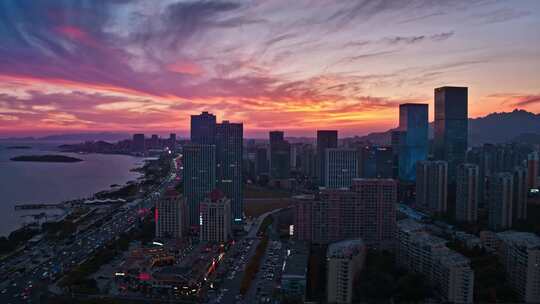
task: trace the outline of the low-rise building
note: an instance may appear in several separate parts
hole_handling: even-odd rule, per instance
[[[205,242],[224,243],[228,241],[231,235],[231,210],[230,199],[226,198],[222,192],[216,189],[211,192],[208,198],[200,203],[200,239]]]
[[[297,242],[287,251],[287,255],[285,258],[285,263],[281,279],[281,286],[284,299],[294,300],[303,302],[305,298],[307,282],[307,269],[309,254],[306,245],[302,242]]]

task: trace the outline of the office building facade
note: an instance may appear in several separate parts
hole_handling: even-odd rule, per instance
[[[215,139],[216,145],[216,166],[217,186],[231,201],[232,220],[236,223],[241,223],[243,216],[243,191],[242,169],[243,165],[242,161],[243,151],[243,124],[239,123],[232,123],[225,121],[216,125],[215,129],[216,133]]]
[[[215,145],[189,144],[183,147],[183,168],[184,194],[189,211],[189,224],[192,226],[199,226],[199,205],[212,190],[216,187],[216,152]]]
[[[435,88],[435,113],[434,136],[434,151],[435,159],[447,161],[449,170],[449,179],[453,182],[458,164],[464,163],[468,144],[468,87],[446,87]]]
[[[353,179],[358,178],[358,151],[354,149],[338,148],[326,148],[324,152],[325,167],[323,171],[324,181],[323,186],[327,188],[348,188],[351,186]]]
[[[414,181],[416,177],[416,166],[417,162],[426,160],[428,153],[428,104],[417,104],[409,103],[400,105],[399,112],[399,130],[403,132],[399,144],[399,175],[400,179],[408,181]]]

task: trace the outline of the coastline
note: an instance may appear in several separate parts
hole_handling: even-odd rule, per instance
[[[39,154],[64,153],[57,150],[58,143],[47,143],[40,145],[33,142],[32,149],[0,149],[0,161],[3,165],[3,169],[0,173],[0,177],[5,176],[7,181],[4,185],[6,189],[3,199],[5,203],[0,206],[1,211],[4,215],[0,231],[0,236],[6,236],[33,221],[31,212],[26,211],[13,211],[16,204],[52,204],[96,196],[100,193],[114,191],[130,184],[137,183],[143,174],[137,169],[143,166],[143,158],[134,156],[93,153],[84,154],[66,153],[65,155],[81,157],[84,161],[72,163],[24,162],[11,161],[8,159],[25,154]],[[25,144],[17,142],[8,144],[11,146]],[[40,210],[33,210],[34,215],[41,212]],[[116,187],[110,187],[113,185],[121,185]]]

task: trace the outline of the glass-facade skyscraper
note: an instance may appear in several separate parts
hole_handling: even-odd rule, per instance
[[[217,163],[216,168],[217,182],[217,186],[231,201],[231,209],[232,215],[231,219],[236,222],[241,222],[243,213],[242,173],[243,137],[243,123],[232,123],[224,121],[216,125],[216,159]]]
[[[457,165],[465,162],[465,158],[468,140],[468,87],[441,87],[435,89],[435,117],[434,140],[434,155],[436,160],[444,160],[448,162],[448,166],[449,180],[454,180]]]
[[[183,168],[184,194],[189,211],[189,222],[190,226],[199,226],[199,205],[215,187],[216,181],[216,176],[215,172],[216,166],[216,152],[215,145],[189,144],[183,146]]]
[[[199,188],[201,193],[190,193],[186,199],[190,202],[190,196],[198,198],[198,202],[192,202],[193,207],[198,209],[196,205],[206,196],[203,196],[216,188],[220,189],[231,202],[231,219],[237,222],[241,222],[243,215],[242,157],[243,157],[243,123],[230,123],[228,120],[221,123],[216,123],[216,116],[207,112],[202,112],[200,115],[191,115],[191,138],[192,146],[187,147],[187,151],[190,155],[184,154],[185,162],[192,161],[194,168],[185,163],[185,172],[187,165],[190,170],[195,170],[200,169],[200,172],[192,171],[186,172],[184,179],[186,191],[195,191],[192,189],[187,189],[188,185],[188,179],[195,176],[197,180],[194,185],[189,186]],[[212,183],[209,181],[205,172],[211,172],[213,179]],[[199,147],[200,153],[194,153],[193,151],[193,146]],[[201,184],[206,182],[206,186]]]
[[[400,105],[399,118],[399,129],[402,133],[399,144],[399,175],[400,179],[413,182],[416,178],[416,163],[427,159],[428,149],[428,104],[407,103]]]

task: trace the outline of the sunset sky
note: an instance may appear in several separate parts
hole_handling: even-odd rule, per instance
[[[186,135],[189,128],[189,115],[205,110],[215,113],[219,119],[244,122],[246,136],[266,136],[269,129],[283,129],[291,136],[314,135],[317,128],[337,129],[345,136],[385,130],[397,126],[398,104],[406,102],[430,103],[430,117],[433,116],[433,88],[445,85],[469,86],[469,116],[475,117],[498,111],[509,111],[518,108],[540,113],[540,0],[263,0],[223,1],[64,0],[44,1],[2,0],[0,4],[0,136],[43,135],[57,133],[111,131],[130,132],[176,132]]]

